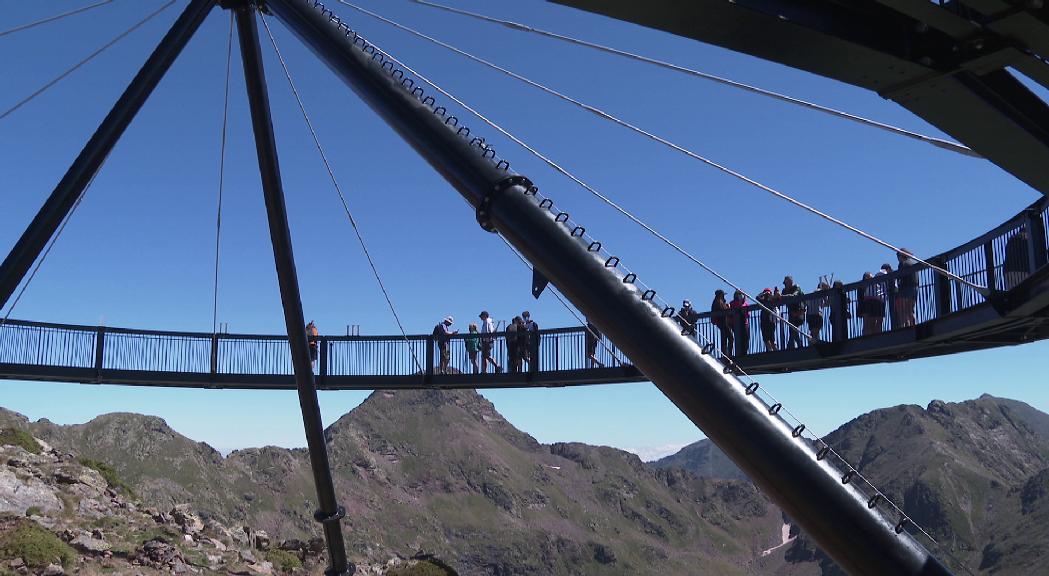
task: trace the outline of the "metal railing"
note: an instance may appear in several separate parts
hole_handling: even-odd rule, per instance
[[[811,337],[824,342],[838,342],[891,331],[911,326],[909,315],[913,313],[915,326],[984,304],[989,300],[982,292],[923,265],[916,265],[869,279],[796,297],[781,297],[771,306],[781,317],[790,319],[789,308],[801,302],[805,311],[791,320],[800,319],[798,326]],[[1049,199],[1043,198],[1000,226],[961,246],[927,260],[974,284],[989,287],[991,294],[1012,289],[1036,272],[1044,268],[1049,260]],[[755,303],[741,309],[731,310],[719,315],[717,323],[712,322],[712,312],[701,313],[696,325],[699,341],[713,343],[717,352],[736,356],[785,350],[791,340],[789,327]],[[901,291],[901,279],[912,274],[917,277],[917,288],[913,300]],[[800,347],[811,346],[810,338],[800,337]],[[729,340],[729,332],[734,350],[721,350]],[[765,336],[771,334],[771,345],[766,345]]]
[[[7,364],[91,369],[98,372],[112,371],[233,375],[284,376],[293,374],[289,345],[286,336],[221,334],[157,331],[55,324],[10,319],[0,327],[0,364]],[[317,359],[314,368],[318,376],[408,376],[441,373],[441,347],[434,335],[413,335],[406,338],[399,336],[319,336],[316,341]],[[490,356],[503,371],[512,371],[512,348],[522,355],[521,372],[546,372],[589,369],[586,327],[539,330],[536,339],[525,337],[518,346],[518,335],[503,332],[486,335],[484,341],[490,342]],[[449,362],[447,373],[476,374],[469,350],[475,350],[478,363],[482,361],[482,338],[480,334],[455,334],[448,339]],[[596,345],[596,357],[606,366],[619,366],[622,356],[609,341],[603,340]]]
[[[174,373],[251,376],[289,376],[294,374],[286,336],[157,331],[70,325],[10,320],[0,325],[0,364],[92,370],[100,380],[103,372]],[[921,265],[806,295],[781,298],[773,307],[785,318],[789,318],[788,308],[800,300],[806,307],[799,327],[820,341],[837,343],[907,327],[912,309],[916,326],[987,303],[982,292]],[[1043,198],[995,229],[959,247],[929,259],[954,274],[999,293],[1013,288],[1049,263],[1049,199]],[[589,342],[585,326],[538,331],[538,338],[519,344],[520,334],[456,334],[447,339],[448,373],[472,374],[495,371],[483,362],[484,349],[489,348],[491,359],[504,371],[514,371],[511,348],[521,354],[520,372],[556,372],[590,370],[589,347],[604,366],[631,366],[610,341]],[[349,336],[318,336],[315,372],[320,376],[429,376],[443,372],[441,347],[433,335],[395,336]],[[792,339],[788,327],[754,304],[725,315],[724,329],[711,322],[711,313],[701,313],[695,327],[701,342],[712,342],[717,353],[723,353],[723,332],[731,333],[738,349],[726,351],[735,356],[785,350]],[[914,303],[902,301],[900,279],[913,273],[918,278]],[[808,339],[800,337],[800,348],[812,346]]]

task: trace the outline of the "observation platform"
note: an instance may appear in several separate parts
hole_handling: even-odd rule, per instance
[[[1047,196],[980,237],[927,260],[975,284],[992,288],[986,294],[924,266],[802,296],[809,311],[820,309],[824,322],[813,341],[802,338],[802,347],[787,350],[788,328],[780,321],[774,327],[775,350],[767,350],[761,338],[760,309],[756,304],[746,308],[748,318],[738,315],[728,320],[735,334],[750,333],[746,350],[723,351],[750,374],[780,373],[905,360],[1023,343],[1049,338],[1049,202]],[[11,320],[0,326],[0,378],[9,379],[166,387],[256,389],[295,389],[287,336],[162,331],[70,325]],[[423,388],[526,388],[634,382],[647,380],[611,342],[602,339],[596,354],[605,368],[590,368],[586,353],[586,329],[582,326],[541,330],[538,361],[531,372],[474,374],[466,352],[465,335],[452,336],[450,374],[438,373],[437,353],[433,336],[320,336],[316,378],[318,390],[357,390]],[[914,326],[902,326],[893,304],[896,298],[895,280],[906,274],[918,274]],[[876,333],[865,334],[859,304],[879,284],[886,297]],[[721,355],[719,329],[704,312],[696,324],[697,338],[714,354]],[[508,365],[504,333],[494,335],[493,356],[504,370]],[[796,302],[786,298],[779,303],[779,313],[787,318],[786,307]]]

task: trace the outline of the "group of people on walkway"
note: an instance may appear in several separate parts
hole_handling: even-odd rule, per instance
[[[506,328],[503,337],[505,342],[508,368],[508,372],[536,371],[539,369],[539,356],[540,337],[538,324],[533,320],[529,311],[524,311],[519,316],[515,316]],[[496,374],[504,371],[493,355],[497,333],[496,324],[487,310],[479,313],[480,324],[471,322],[468,326],[468,332],[463,338],[466,354],[472,368],[472,373],[487,373],[490,366]],[[449,315],[434,327],[433,335],[440,356],[438,368],[440,374],[450,373],[452,337],[460,332],[452,329],[454,322],[453,316]]]
[[[778,351],[777,327],[787,322],[784,349],[802,348],[806,341],[834,339],[833,330],[841,324],[837,316],[840,312],[846,321],[852,318],[852,304],[842,290],[841,307],[832,306],[829,289],[843,289],[843,282],[820,280],[813,295],[807,296],[791,275],[783,278],[783,288],[765,288],[756,296],[762,345],[765,351]],[[915,325],[915,310],[919,289],[918,262],[908,250],[902,248],[897,254],[899,265],[894,278],[869,282],[861,288],[855,308],[857,317],[862,320],[862,335],[880,333],[885,327],[886,306],[890,306],[893,327],[906,327]],[[725,290],[717,289],[710,307],[710,323],[718,329],[720,349],[723,354],[741,356],[750,353],[750,304],[741,289],[734,291],[732,299],[728,301]],[[675,317],[685,335],[696,336],[700,314],[686,298]],[[863,281],[872,280],[893,273],[892,265],[885,263],[876,273],[864,272]]]

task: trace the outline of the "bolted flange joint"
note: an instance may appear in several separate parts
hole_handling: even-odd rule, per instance
[[[495,233],[496,229],[494,225],[491,221],[490,211],[492,202],[495,196],[500,194],[511,187],[519,185],[527,189],[531,188],[533,184],[528,178],[520,175],[509,176],[495,183],[489,191],[485,194],[476,210],[476,218],[480,226],[485,230],[489,232]]]

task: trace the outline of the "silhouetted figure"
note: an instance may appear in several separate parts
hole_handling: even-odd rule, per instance
[[[539,354],[540,336],[538,324],[532,319],[529,311],[522,312],[522,325],[524,330],[523,351],[524,360],[528,363],[528,370],[532,372],[538,371],[539,367]]]
[[[319,332],[312,319],[306,326],[309,353],[311,361],[311,369],[314,367],[318,358],[318,342]]]
[[[840,300],[840,306],[832,306],[830,312],[831,338],[833,341],[844,340],[848,338],[848,322],[852,317],[852,312],[850,311],[851,303],[841,281],[834,281],[831,288],[836,291]],[[842,325],[844,329],[841,334],[837,334],[838,318],[838,314],[842,314],[845,321]]]
[[[1016,233],[1010,237],[1005,246],[1005,260],[1003,264],[1005,290],[1011,290],[1021,283],[1030,272],[1029,247],[1029,238],[1026,228],[1022,228]]]
[[[890,329],[897,328],[896,301],[896,294],[897,292],[895,280],[886,279],[882,279],[883,289],[883,299],[888,308],[888,312]],[[893,271],[892,266],[888,263],[884,263],[875,274],[875,278],[885,275],[890,275]],[[885,330],[883,325],[882,330]]]
[[[495,337],[495,325],[487,311],[483,311],[478,315],[482,322],[480,328],[481,372],[486,374],[489,363],[494,368],[494,372],[498,373],[502,372],[502,368],[495,360],[492,355]]]
[[[510,324],[507,328],[505,337],[508,360],[508,370],[512,373],[516,373],[521,372],[523,356],[523,348],[521,340],[527,340],[527,335],[522,327],[523,322],[520,316],[515,316]]]
[[[721,353],[725,355],[732,353],[734,342],[733,332],[729,324],[728,313],[730,306],[726,299],[724,290],[716,289],[714,297],[711,306],[711,323],[717,327],[720,333]]]
[[[603,369],[604,365],[597,357],[597,349],[598,343],[601,339],[602,335],[596,326],[587,320],[585,335],[585,345],[587,358],[589,362],[589,368],[599,367]]]
[[[885,308],[885,283],[881,281],[875,281],[875,276],[869,272],[865,272],[862,279],[868,283],[861,289],[863,294],[860,304],[860,315],[862,319],[862,331],[863,335],[877,334],[883,331]],[[879,271],[879,275],[883,275],[884,271]]]
[[[689,336],[696,336],[696,325],[699,318],[699,314],[692,306],[690,300],[685,299],[682,303],[681,308],[675,316],[675,319],[682,328],[682,333]]]
[[[458,333],[457,329],[453,332],[450,328],[454,321],[453,316],[446,316],[442,321],[436,325],[433,331],[433,336],[438,347],[440,355],[439,373],[445,374],[449,372],[450,357],[450,344],[451,336]]]
[[[802,298],[804,294],[800,287],[795,284],[792,276],[784,276],[783,284],[784,288],[780,295],[780,299],[787,299],[787,322],[793,326],[788,326],[788,338],[785,349],[800,348],[802,344],[799,333],[800,329],[804,324],[806,313],[806,305]]]
[[[480,340],[478,332],[478,325],[471,322],[468,326],[468,335],[464,337],[464,341],[466,352],[472,366],[472,373],[479,373],[479,368],[478,358],[480,347]]]
[[[907,327],[915,325],[916,321],[915,314],[915,309],[918,296],[919,279],[917,266],[918,262],[907,249],[901,247],[901,251],[897,253],[898,263],[898,269],[902,275],[897,278],[896,288],[897,288],[894,300],[894,323],[896,327]]]
[[[762,305],[759,316],[760,331],[765,351],[773,351],[777,350],[775,335],[775,330],[776,322],[772,311],[775,305],[773,302],[773,291],[766,287],[756,298],[758,303]]]
[[[737,289],[730,304],[730,315],[731,325],[735,338],[735,355],[737,358],[745,355],[749,353],[749,343],[750,339],[749,328],[749,312],[745,309],[748,305],[744,293]]]
[[[807,307],[806,316],[810,337],[814,339],[821,339],[821,335],[824,324],[824,314],[823,310],[827,305],[826,295],[817,295],[809,300]],[[818,285],[817,292],[820,292],[831,288],[825,281],[821,281]]]

